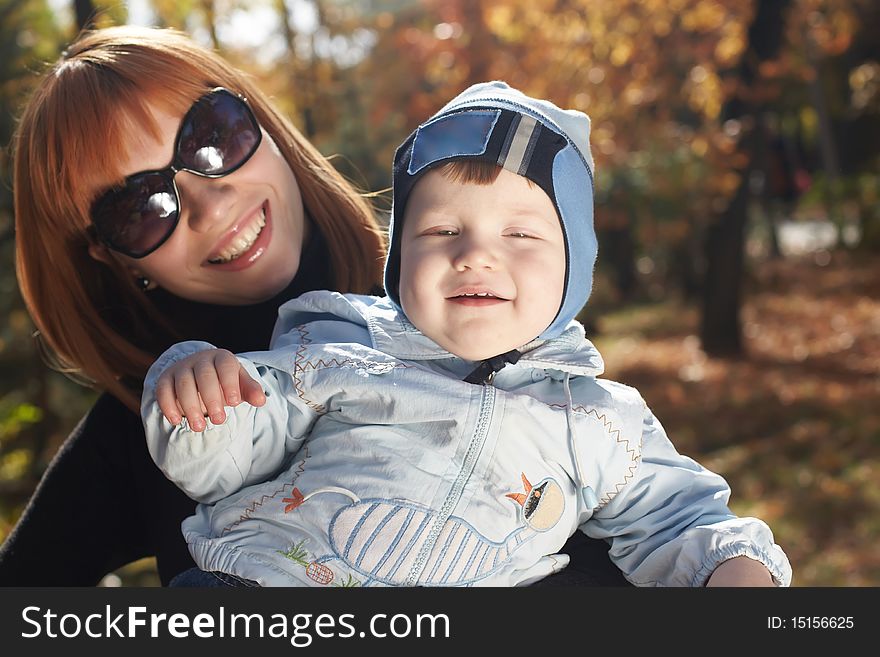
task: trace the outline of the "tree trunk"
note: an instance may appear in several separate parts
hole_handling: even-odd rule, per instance
[[[220,43],[217,35],[216,26],[216,9],[213,0],[202,0],[201,5],[204,13],[206,25],[213,49],[218,50],[220,49]]]
[[[704,283],[702,274],[705,270],[702,234],[692,231],[690,235],[673,247],[671,261],[669,265],[669,282],[677,286],[686,302],[699,303]],[[697,224],[696,220],[690,220],[693,225]]]
[[[701,335],[702,348],[708,354],[714,356],[737,356],[743,352],[740,312],[743,274],[744,270],[744,245],[749,195],[748,172],[745,172],[733,199],[719,218],[707,228],[706,243],[707,264],[703,300]]]
[[[735,356],[743,354],[743,345],[740,312],[745,255],[744,248],[748,211],[750,173],[755,159],[755,137],[759,123],[757,119],[760,108],[755,103],[753,89],[756,84],[760,64],[775,57],[781,44],[784,32],[784,13],[790,0],[757,0],[755,14],[748,33],[748,44],[738,68],[734,73],[738,89],[736,94],[727,101],[722,113],[722,120],[740,120],[743,132],[741,146],[748,159],[748,165],[740,173],[740,183],[733,197],[725,209],[708,228],[705,243],[706,267],[700,335],[703,351],[712,356]]]
[[[74,0],[74,6],[77,24],[80,31],[95,27],[96,15],[96,9],[92,0]]]
[[[491,54],[494,50],[494,39],[486,24],[483,5],[478,2],[465,2],[462,7],[463,15],[469,30],[470,43],[468,49],[470,55],[468,59],[469,70],[469,80],[473,83],[491,79]]]

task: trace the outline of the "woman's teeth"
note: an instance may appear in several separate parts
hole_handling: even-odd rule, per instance
[[[208,260],[213,264],[219,264],[229,262],[239,257],[249,249],[254,243],[266,224],[265,208],[263,208],[258,216],[257,220],[243,229],[230,244],[229,244],[214,258]]]

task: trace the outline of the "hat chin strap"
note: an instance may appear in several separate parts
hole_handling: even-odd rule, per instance
[[[514,364],[519,360],[522,355],[516,348],[503,354],[497,355],[482,361],[463,381],[474,384],[480,384],[491,383],[494,378],[495,374],[509,363]]]

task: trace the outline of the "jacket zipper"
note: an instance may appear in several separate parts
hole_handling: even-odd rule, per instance
[[[432,550],[439,536],[449,517],[461,498],[465,484],[472,474],[488,433],[494,408],[496,389],[490,384],[484,384],[483,387],[479,414],[476,427],[464,459],[463,464],[453,485],[432,525],[427,538],[424,542],[405,582],[405,586],[415,586],[425,567]]]

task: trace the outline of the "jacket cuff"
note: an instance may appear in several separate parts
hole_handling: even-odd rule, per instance
[[[752,559],[764,565],[770,573],[775,584],[780,587],[790,587],[792,573],[787,558],[783,556],[775,556],[766,550],[752,543],[731,543],[722,547],[708,556],[694,575],[691,586],[698,587],[704,587],[717,567],[722,563],[735,557],[744,556]],[[774,548],[780,552],[779,548]]]

